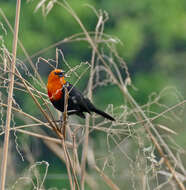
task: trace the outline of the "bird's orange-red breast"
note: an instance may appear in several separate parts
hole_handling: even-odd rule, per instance
[[[64,103],[65,95],[64,84],[67,89],[69,94],[68,99],[68,105],[67,107],[68,115],[75,114],[83,118],[85,118],[84,112],[85,112],[89,113],[94,112],[110,120],[115,121],[115,119],[111,116],[103,111],[100,110],[95,107],[88,98],[84,97],[82,93],[71,84],[66,81],[65,78],[64,72],[60,69],[55,69],[49,74],[48,79],[47,87],[48,93],[49,98],[56,109],[61,110],[59,111],[64,112]]]
[[[48,77],[48,81],[47,85],[48,95],[51,101],[59,100],[62,96],[62,89],[64,84],[66,84],[66,82],[64,78],[64,76],[60,76],[56,73],[60,73],[63,72],[63,71],[59,69],[56,69],[54,70],[50,73]]]

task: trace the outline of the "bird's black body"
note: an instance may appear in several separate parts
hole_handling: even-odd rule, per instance
[[[88,112],[89,114],[92,112],[94,112],[112,121],[115,121],[115,119],[106,113],[98,109],[91,103],[89,99],[84,97],[82,93],[72,85],[70,83],[66,83],[65,85],[67,89],[69,94],[68,101],[68,108],[67,106],[68,115],[75,114],[83,118],[85,118],[84,112]],[[52,101],[52,103],[56,109],[57,109],[62,112],[64,112],[65,93],[65,91],[64,86],[62,89],[62,97],[58,100]]]

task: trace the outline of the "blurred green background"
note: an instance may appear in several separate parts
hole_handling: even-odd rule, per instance
[[[93,31],[97,21],[95,15],[91,9],[86,6],[88,4],[94,7],[98,10],[101,9],[107,11],[109,15],[109,19],[105,26],[105,33],[116,36],[121,40],[122,44],[117,46],[117,50],[127,63],[132,79],[133,84],[141,91],[136,96],[140,102],[145,102],[146,96],[153,91],[158,91],[168,85],[174,85],[182,92],[183,96],[186,94],[184,87],[185,74],[186,70],[185,62],[186,38],[186,2],[183,0],[178,1],[174,0],[156,1],[147,1],[149,0],[137,1],[119,0],[116,2],[110,0],[106,1],[79,1],[71,0],[70,4],[85,25],[88,31]],[[81,31],[80,27],[68,13],[58,5],[55,5],[51,12],[43,18],[41,9],[34,13],[34,10],[39,1],[34,0],[29,3],[22,1],[22,6],[20,24],[19,37],[30,56],[40,50],[47,47],[52,44]],[[70,64],[75,65],[82,61],[89,61],[90,55],[90,50],[83,42],[77,45],[72,43],[59,46],[63,51],[67,60]],[[13,27],[15,15],[15,1],[7,0],[2,0],[0,5]],[[12,41],[11,35],[6,35],[1,31],[7,46],[11,51]],[[55,47],[44,54],[38,55],[46,58],[55,58]],[[23,54],[19,48],[18,56],[24,58]],[[5,28],[10,32],[5,23]],[[4,22],[1,16],[1,24]]]
[[[180,97],[186,97],[185,83],[186,79],[186,4],[186,0],[158,0],[154,1],[144,0],[119,0],[115,1],[111,0],[85,0],[71,0],[69,2],[86,27],[88,31],[94,31],[97,20],[95,14],[87,5],[88,4],[92,6],[97,10],[101,9],[106,11],[110,17],[105,26],[105,33],[118,37],[122,42],[116,46],[120,55],[127,63],[134,88],[129,89],[136,101],[141,105],[147,103],[149,97],[153,92],[158,93],[167,87],[173,87],[173,90],[167,91],[165,99],[162,100],[170,106],[178,102],[170,96],[173,94],[181,94]],[[40,8],[36,13],[34,10],[39,1],[34,0],[29,2],[22,1],[19,36],[20,39],[28,53],[31,55],[65,38],[77,33],[82,32],[81,29],[69,13],[59,6],[55,5],[48,15],[44,17]],[[68,63],[73,67],[83,61],[90,61],[91,53],[91,49],[87,47],[87,43],[81,42],[79,43],[69,43],[58,46],[63,52]],[[104,87],[108,96],[106,97],[99,88],[95,91],[94,96],[95,101],[100,107],[105,108],[107,104],[113,103],[116,107],[124,103],[123,98],[119,91],[112,86]],[[3,10],[12,26],[14,25],[16,0],[1,0],[0,5],[1,9]],[[2,16],[0,16],[0,22],[5,27],[7,34],[0,28],[0,32],[9,51],[11,51],[12,43],[12,35]],[[61,170],[56,163],[61,165],[60,161],[52,155],[47,155],[47,161],[52,165],[51,170],[61,173]],[[40,56],[46,59],[50,58],[55,59],[55,47],[33,58],[36,63],[38,56]],[[178,127],[179,132],[183,133],[176,140],[181,146],[186,147],[185,138],[186,128]],[[39,72],[42,76],[45,82],[47,82],[47,76],[49,72],[49,68],[44,64],[39,64]],[[22,60],[26,59],[23,52],[18,47],[18,57]],[[53,178],[49,183],[49,187],[58,186]],[[79,88],[84,88],[86,80],[81,80],[79,84]],[[32,105],[29,103],[24,105],[24,109],[29,109]],[[36,107],[32,109],[33,114],[38,115]],[[178,123],[174,122],[171,127],[176,127]],[[27,97],[19,101],[26,102]],[[33,145],[36,142],[29,142],[35,147],[38,145]],[[44,156],[38,153],[39,157],[44,158]],[[185,126],[184,122],[179,125]],[[55,163],[54,167],[52,163]]]

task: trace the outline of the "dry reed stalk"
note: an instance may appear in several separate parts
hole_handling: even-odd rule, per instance
[[[68,133],[69,131],[69,134],[71,137],[73,144],[72,152],[72,156],[73,160],[71,160],[69,152],[68,155],[69,153],[69,158],[71,165],[72,170],[76,181],[74,181],[75,185],[77,182],[78,184],[76,174],[78,174],[81,178],[81,171],[79,159],[78,154],[78,146],[76,142],[76,133],[78,129],[77,129],[72,133],[71,129],[69,127]],[[78,187],[79,189],[79,184]],[[74,187],[75,189],[75,186]]]
[[[72,159],[73,159],[72,162],[72,169],[73,167],[76,171],[77,169],[77,165],[79,165],[79,161],[77,153],[76,139],[74,134],[70,134],[72,137],[73,146]],[[75,190],[75,186],[74,184],[74,189],[72,190]]]
[[[60,129],[62,135],[61,140],[62,145],[64,152],[65,163],[66,165],[68,175],[70,183],[71,190],[73,190],[74,189],[72,177],[70,167],[70,160],[68,154],[68,153],[65,142],[66,133],[67,117],[67,112],[68,102],[68,98],[69,96],[68,91],[66,86],[63,86],[64,90],[65,90],[65,94],[64,109],[63,118],[61,119],[63,119],[61,128]]]
[[[14,107],[12,107],[12,111],[13,109],[14,111],[19,113],[32,120],[38,123],[47,127],[48,128],[52,129],[49,125],[49,123],[42,122],[42,121],[34,117],[27,113],[23,112],[23,111],[18,109]],[[8,107],[8,105],[6,104],[0,103],[1,106]]]
[[[65,142],[63,137],[61,138],[61,142],[64,152],[64,158],[67,170],[69,180],[70,184],[71,190],[73,190],[73,182],[71,173],[69,159],[68,159],[66,147]]]
[[[98,166],[95,165],[94,168],[100,175],[108,186],[113,190],[120,190],[118,186],[115,184],[113,182],[106,174],[103,174],[105,173],[101,171]]]
[[[76,171],[75,167],[73,167],[73,163],[67,148],[66,149],[66,144],[65,146],[65,150],[68,157],[68,158],[72,172],[74,180],[74,189],[76,186],[77,190],[81,190],[80,189],[77,178]]]
[[[61,144],[61,140],[56,138],[51,137],[44,135],[32,132],[26,130],[18,129],[14,129],[17,131],[22,133],[27,134],[31,136],[39,138],[45,140],[59,144]],[[72,144],[68,142],[65,142],[66,146],[72,148]]]
[[[44,142],[52,152],[64,162],[65,162],[64,152],[58,144],[52,142],[46,141],[44,139]],[[85,179],[87,183],[93,189],[96,187],[97,187],[97,185],[93,179],[87,174],[86,173],[86,177]],[[81,174],[80,170],[80,166],[77,162],[76,168],[75,166],[75,169],[78,174],[79,177],[81,175],[80,172]]]
[[[13,49],[12,47],[13,56],[11,66],[10,81],[9,85],[8,102],[7,112],[6,121],[5,133],[3,149],[3,157],[1,167],[1,180],[0,189],[3,190],[5,189],[5,185],[7,166],[8,153],[9,141],[10,127],[12,108],[13,93],[14,81],[14,74],[16,65],[16,60],[17,44],[18,38],[19,24],[19,20],[21,4],[21,0],[17,0],[16,9],[15,25],[14,30]]]
[[[68,103],[69,93],[67,87],[64,85],[65,94],[64,109],[63,117],[62,128],[61,130],[64,138],[62,142],[63,143],[63,147],[64,151],[67,164],[65,164],[69,167],[67,171],[69,170],[70,172],[70,168],[71,168],[74,180],[74,186],[73,184],[72,189],[75,189],[76,186],[77,190],[81,190],[80,189],[77,178],[76,173],[76,171],[73,165],[73,163],[67,148],[64,139],[65,141],[66,133],[67,121],[68,113],[67,109],[68,107]],[[72,179],[69,180],[72,181]],[[71,177],[70,175],[69,178]]]
[[[84,37],[84,33],[82,31],[81,33],[77,33],[71,36],[64,38],[64,39],[50,45],[46,48],[42,49],[43,50],[38,51],[30,56],[30,58],[33,58],[42,54],[46,52],[50,49],[55,48],[60,45],[63,44],[72,42],[76,42],[87,41],[87,39],[88,38]],[[110,40],[103,40],[99,39],[101,40],[97,40],[97,43],[108,42],[110,42]],[[91,32],[90,30],[89,34],[95,36],[95,32]],[[103,36],[109,38],[110,36],[106,34],[103,34]],[[23,59],[23,62],[27,60],[26,58],[24,61]],[[43,59],[42,56],[41,59]]]
[[[84,190],[85,175],[86,169],[86,164],[87,152],[88,148],[89,132],[89,124],[90,116],[88,115],[86,115],[86,125],[85,125],[86,127],[84,137],[83,149],[82,153],[81,166],[81,189]]]
[[[68,114],[67,113],[68,101],[69,95],[68,90],[66,86],[63,87],[65,91],[65,95],[64,108],[63,118],[62,125],[60,130],[62,131],[64,139],[65,141],[66,135],[66,130],[67,120]]]
[[[86,125],[85,134],[83,148],[81,164],[81,186],[82,190],[84,190],[85,175],[86,167],[87,154],[88,150],[89,135],[90,119],[90,115],[86,115],[86,118],[85,127]],[[94,74],[95,61],[96,53],[95,49],[92,50],[91,63],[91,67],[89,79],[88,86],[88,97],[91,101],[92,99],[92,94]],[[103,17],[102,15],[98,18],[98,22],[96,26],[95,32],[95,36],[94,40],[97,41],[98,37],[99,30],[103,22]],[[99,34],[102,35],[102,33]]]

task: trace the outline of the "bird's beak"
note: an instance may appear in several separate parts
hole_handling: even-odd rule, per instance
[[[59,73],[59,77],[64,77],[65,73],[64,71],[63,71]]]

